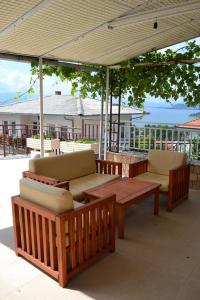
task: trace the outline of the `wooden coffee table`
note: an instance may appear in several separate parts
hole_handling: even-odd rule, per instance
[[[160,184],[148,182],[143,181],[132,178],[121,178],[121,179],[113,181],[91,189],[84,191],[85,201],[91,201],[98,198],[106,196],[110,194],[116,194],[116,206],[118,213],[118,234],[119,238],[124,238],[124,227],[125,211],[126,207],[131,206],[131,205],[143,200],[148,196],[154,194],[154,215],[158,215],[159,209],[159,192]]]

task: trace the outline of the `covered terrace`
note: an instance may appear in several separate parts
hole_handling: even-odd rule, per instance
[[[94,265],[74,278],[69,284],[67,288],[63,289],[50,277],[21,258],[15,256],[13,249],[13,233],[10,200],[11,195],[18,193],[18,184],[21,172],[27,169],[28,159],[0,160],[1,171],[0,176],[1,184],[0,211],[0,299],[103,299],[166,300],[199,300],[199,285],[200,257],[199,253],[200,239],[198,231],[199,223],[199,191],[190,190],[189,201],[186,201],[170,214],[165,209],[165,202],[161,203],[160,217],[154,217],[152,213],[152,199],[130,208],[126,219],[127,237],[123,240],[116,239],[116,252],[100,260]],[[199,36],[200,22],[200,2],[180,0],[174,1],[107,0],[103,1],[78,1],[50,0],[12,1],[1,1],[0,38],[1,45],[0,58],[5,59],[12,59],[25,62],[39,61],[40,69],[40,122],[41,138],[43,131],[43,88],[42,65],[47,63],[57,65],[67,65],[79,69],[95,70],[98,66],[107,70],[107,113],[109,94],[109,68],[124,60],[143,53],[154,48],[158,49]],[[105,121],[105,142],[107,139],[107,130],[108,122]],[[158,25],[157,29],[153,28],[156,21]],[[82,63],[90,64],[86,68]]]

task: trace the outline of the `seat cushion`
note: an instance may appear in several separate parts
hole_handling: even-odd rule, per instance
[[[79,177],[88,175],[96,172],[95,153],[91,150],[86,150],[84,151],[80,151],[66,154],[53,157],[48,157],[36,159],[29,160],[29,171],[41,175],[57,179],[61,181],[71,180]]]
[[[117,179],[121,177],[119,175],[115,175],[103,174],[94,173],[87,176],[86,176],[71,180],[69,185],[69,189],[72,194],[73,198],[77,201],[81,201],[84,200],[83,195],[83,191],[103,184]]]
[[[144,181],[153,182],[161,184],[160,191],[167,192],[168,190],[169,180],[169,176],[163,175],[148,172],[144,173],[133,178],[137,179],[144,180]]]
[[[40,205],[44,207],[54,211],[58,213],[60,213],[74,209],[74,204],[73,200],[72,195],[69,191],[49,185],[44,184],[28,178],[22,178],[20,181],[20,196],[25,199]]]
[[[149,161],[148,168],[148,172],[161,174],[162,175],[169,175],[169,170],[177,168],[185,164],[186,164],[187,157],[186,153],[164,150],[150,150],[149,153],[148,157]]]

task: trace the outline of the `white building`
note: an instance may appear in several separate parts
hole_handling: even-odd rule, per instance
[[[92,134],[96,136],[99,128],[101,105],[101,101],[88,98],[82,99],[78,96],[69,96],[59,95],[59,92],[56,92],[56,95],[44,97],[44,126],[48,127],[51,131],[56,130],[65,130],[66,127],[71,128],[77,133],[82,133],[85,129],[85,135],[88,129],[90,131],[88,123],[92,129]],[[4,131],[12,132],[13,135],[20,127],[19,125],[32,125],[32,127],[36,129],[39,124],[39,99],[35,100],[30,100],[7,105],[0,107],[0,124],[4,125]],[[121,123],[130,122],[132,121],[132,116],[138,116],[142,114],[141,110],[129,107],[121,106]],[[113,120],[117,121],[118,106],[114,104],[112,110],[113,116]]]

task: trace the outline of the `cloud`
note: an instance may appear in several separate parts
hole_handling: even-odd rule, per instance
[[[18,91],[21,93],[25,92],[30,86],[30,78],[31,76],[29,68],[26,67],[23,71],[20,67],[20,65],[18,70],[16,67],[16,65],[12,67],[12,64],[7,64],[10,66],[6,67],[5,61],[3,65],[4,66],[0,65],[0,81],[1,93],[12,93]],[[49,95],[54,94],[55,90],[59,90],[64,94],[70,94],[71,88],[71,83],[67,82],[61,82],[56,76],[48,77],[50,76],[45,76],[43,81],[44,93],[45,95]],[[39,92],[39,80],[37,80],[36,85],[35,83],[34,88],[37,95]]]
[[[0,77],[0,83],[2,88],[3,86],[3,91],[1,92],[14,92],[17,90],[25,89],[28,85],[30,80],[30,75],[16,70],[10,69],[11,68],[0,67],[0,72],[1,76]]]

